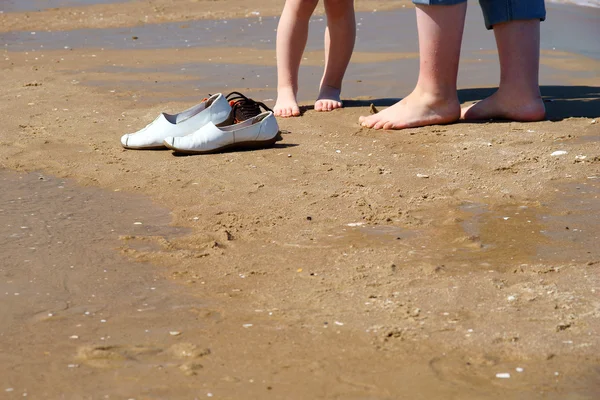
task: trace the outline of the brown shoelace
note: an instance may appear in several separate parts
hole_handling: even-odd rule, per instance
[[[232,114],[234,118],[234,123],[239,123],[254,117],[262,113],[261,107],[267,111],[273,111],[262,102],[258,102],[238,92],[235,91],[228,94],[226,98],[229,102],[232,108]]]

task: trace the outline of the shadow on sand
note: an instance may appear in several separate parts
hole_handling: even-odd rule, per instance
[[[265,145],[264,147],[248,148],[239,148],[233,147],[225,149],[212,152],[208,152],[204,154],[213,154],[234,153],[255,151],[259,151],[273,149],[285,149],[295,147],[299,144],[291,143],[279,143],[279,142],[272,145]],[[203,154],[193,154],[176,151],[173,151],[172,155],[175,157],[180,157],[197,156]]]
[[[545,102],[548,120],[557,121],[572,117],[580,117],[593,118],[600,117],[600,87],[584,86],[541,86],[541,90],[542,96]],[[458,90],[458,95],[461,103],[477,101],[481,100],[489,96],[495,92],[497,88],[475,88],[471,89],[462,89]],[[369,107],[371,103],[376,107],[387,107],[397,102],[401,98],[378,98],[380,99],[362,100],[344,100],[344,107]]]
[[[545,103],[546,108],[547,120],[558,121],[568,118],[577,117],[595,118],[600,116],[600,87],[582,86],[541,86],[541,93]],[[459,98],[461,103],[481,100],[489,96],[495,92],[496,88],[479,88],[477,89],[465,89],[459,90]]]

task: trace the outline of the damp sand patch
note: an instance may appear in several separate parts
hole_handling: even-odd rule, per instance
[[[121,371],[123,375],[160,374],[161,366],[170,366],[183,379],[202,367],[199,359],[210,356],[209,344],[194,332],[215,323],[217,313],[208,308],[212,302],[183,291],[181,285],[168,281],[161,270],[149,263],[133,262],[122,256],[118,250],[138,240],[132,247],[138,251],[156,251],[155,246],[148,245],[155,239],[172,240],[188,233],[187,229],[171,226],[171,213],[140,196],[78,186],[68,180],[37,173],[22,174],[0,170],[0,217],[2,224],[0,246],[0,323],[3,340],[0,346],[0,373],[4,382],[20,394],[60,397],[66,392],[83,396],[90,395],[90,384],[95,388],[103,381],[104,394],[122,396],[132,390],[129,384],[111,384],[113,372],[95,373],[92,380],[86,379],[91,370]],[[151,387],[160,387],[160,378],[156,377]],[[124,244],[123,235],[128,237]]]

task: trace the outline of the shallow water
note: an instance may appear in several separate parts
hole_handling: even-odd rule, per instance
[[[104,29],[88,29],[59,32],[12,32],[0,35],[6,49],[13,51],[35,51],[35,57],[53,49],[71,48],[76,49],[84,48],[97,49],[101,59],[101,49],[155,50],[178,48],[228,48],[232,51],[224,56],[231,58],[242,57],[250,49],[274,50],[274,34],[278,21],[277,17],[266,17],[214,21],[210,20],[146,25],[126,28]],[[266,102],[275,98],[275,60],[260,60],[259,65],[227,62],[212,56],[201,56],[192,64],[187,56],[185,63],[172,58],[147,65],[111,64],[84,71],[98,73],[97,79],[88,73],[84,84],[119,91],[138,91],[143,95],[140,101],[152,102],[179,101],[193,102],[207,93],[226,92],[234,89],[254,92],[255,97]],[[542,84],[568,84],[572,78],[593,78],[595,65],[590,63],[591,70],[575,71],[563,68],[561,62],[566,56],[558,50],[566,50],[600,59],[600,42],[591,39],[597,28],[595,10],[585,13],[575,7],[550,5],[548,20],[542,24],[542,46],[546,62],[541,66],[540,79]],[[374,98],[397,98],[411,91],[418,74],[418,59],[413,56],[396,59],[392,55],[388,61],[352,63],[349,67],[344,85],[344,97],[351,98],[367,95]],[[402,37],[414,37],[416,26],[413,12],[408,9],[380,13],[357,13],[358,31],[356,50],[360,52],[387,52],[408,55],[418,50],[416,41],[401,40]],[[459,81],[459,87],[489,87],[496,83],[489,77],[500,76],[493,34],[483,29],[481,13],[476,5],[469,9],[465,32]],[[321,66],[303,66],[300,70],[300,101],[312,101],[323,71]],[[319,51],[322,47],[325,18],[318,16],[312,18],[307,50]],[[175,74],[183,79],[162,78],[159,74]],[[156,79],[150,81],[144,74],[155,74]]]
[[[592,262],[600,258],[600,249],[598,245],[600,241],[600,177],[590,177],[587,182],[569,184],[559,187],[557,194],[558,203],[551,202],[547,205],[551,211],[547,214],[542,216],[544,227],[542,233],[551,239],[551,243],[540,246],[538,253],[542,262],[548,259],[559,259],[569,262]]]
[[[600,183],[597,179],[590,179],[586,183],[561,185],[557,190],[556,195],[550,202],[539,205],[516,205],[497,207],[476,203],[467,203],[460,208],[468,215],[460,225],[473,245],[460,249],[466,256],[482,258],[485,263],[496,264],[501,263],[503,259],[519,259],[525,263],[542,263],[550,265],[573,262],[578,263],[592,262],[600,257],[600,251],[596,245],[600,238]]]
[[[568,4],[570,4],[587,7],[600,8],[600,0],[549,0],[553,3]]]
[[[222,20],[205,20],[144,25],[134,27],[105,29],[83,29],[68,31],[48,32],[41,28],[36,32],[11,32],[0,35],[0,39],[10,51],[23,51],[42,48],[47,50],[65,48],[148,49],[201,47],[245,47],[263,49],[274,49],[278,17],[256,17],[249,18]],[[594,39],[600,33],[597,22],[600,17],[600,10],[557,4],[549,4],[547,21],[542,23],[541,49],[566,51],[600,59],[600,42]],[[357,32],[356,51],[401,52],[418,52],[418,42],[402,40],[403,37],[414,37],[416,23],[413,10],[400,10],[385,12],[357,12]],[[479,50],[495,50],[494,33],[485,30],[479,6],[474,5],[468,8],[462,51],[463,55]],[[307,50],[319,50],[323,48],[323,34],[327,20],[321,16],[314,16],[311,20]]]
[[[123,2],[128,0],[3,0],[0,5],[0,12],[11,12],[34,11],[44,10],[54,8],[84,6],[96,4],[105,4]]]
[[[466,202],[458,210],[464,215],[457,220],[458,230],[454,224],[446,225],[434,224],[433,228],[425,229],[415,228],[411,230],[393,225],[370,225],[362,223],[343,228],[341,233],[329,236],[324,242],[347,243],[369,247],[391,246],[399,249],[404,248],[414,255],[431,260],[437,260],[440,264],[469,266],[476,269],[482,267],[486,270],[492,266],[501,269],[518,261],[524,265],[562,265],[570,263],[593,263],[600,259],[600,249],[597,245],[600,241],[600,178],[591,177],[585,182],[560,185],[556,190],[556,195],[548,202],[541,204],[504,205],[500,206],[481,203]],[[437,210],[443,216],[450,210]]]

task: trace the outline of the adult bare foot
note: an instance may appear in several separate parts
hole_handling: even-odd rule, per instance
[[[293,117],[300,116],[300,110],[296,100],[296,97],[293,88],[279,88],[278,91],[278,95],[276,103],[273,109],[274,111],[274,115],[280,117]]]
[[[545,107],[542,98],[538,95],[525,96],[521,93],[512,93],[499,90],[487,98],[461,110],[462,118],[466,120],[482,120],[499,119],[526,122],[539,121],[545,119]]]
[[[335,109],[342,108],[341,93],[341,89],[326,85],[322,85],[320,91],[319,95],[315,103],[314,107],[315,111],[331,111]]]
[[[457,98],[440,98],[426,94],[422,94],[415,90],[408,96],[392,106],[376,114],[367,117],[361,116],[359,120],[362,126],[375,129],[401,129],[425,126],[430,125],[451,123],[457,121],[460,116],[460,106]]]

